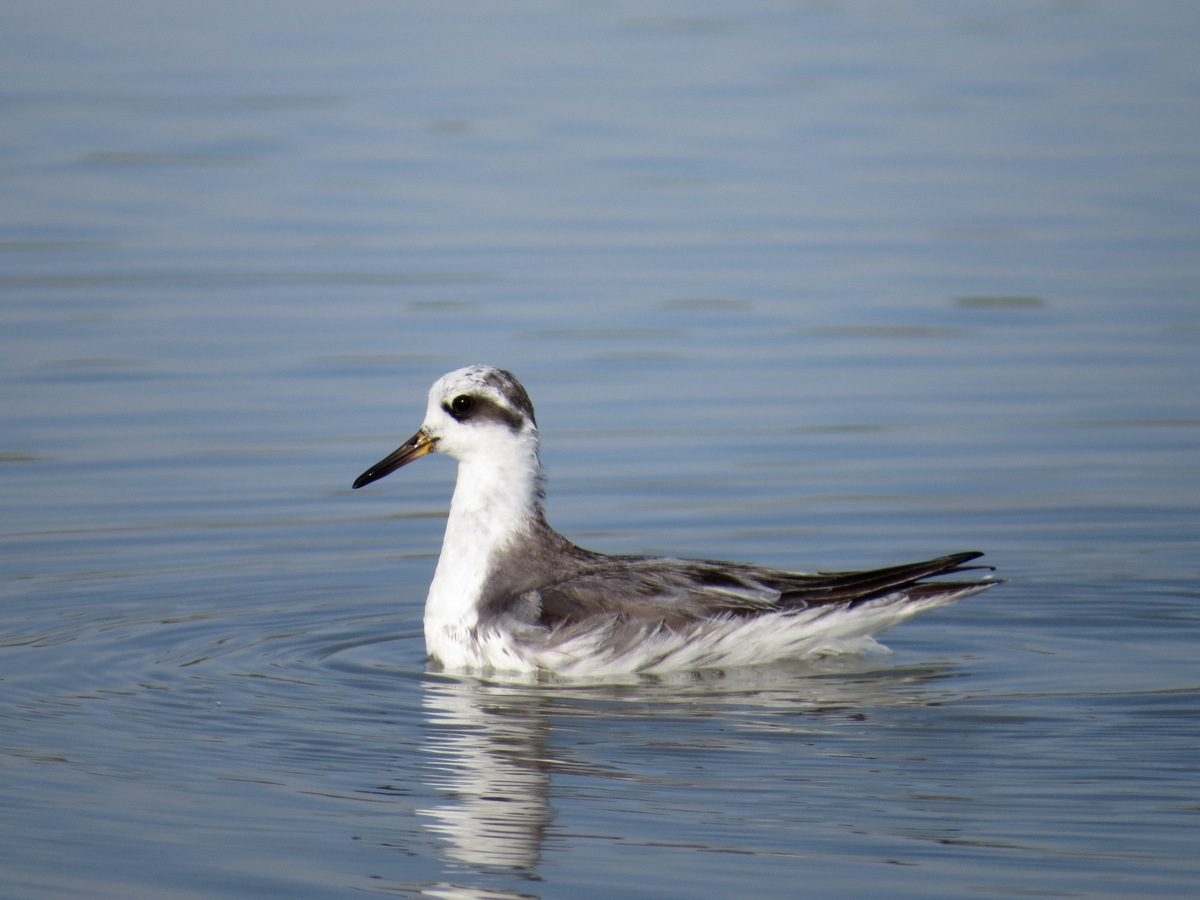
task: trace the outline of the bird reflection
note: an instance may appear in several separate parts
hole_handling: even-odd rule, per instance
[[[538,896],[533,894],[520,893],[499,889],[474,887],[466,885],[445,883],[423,886],[420,893],[424,896],[439,898],[443,900],[539,900]]]
[[[430,783],[447,803],[418,811],[434,820],[429,829],[447,840],[447,856],[472,866],[532,871],[538,865],[546,829],[554,815],[549,801],[550,769],[545,750],[549,724],[538,693],[469,681],[427,682],[424,700],[432,732],[426,749],[432,755]]]
[[[815,664],[677,675],[671,679],[573,686],[479,681],[467,678],[425,681],[423,701],[428,726],[426,780],[438,798],[436,805],[416,811],[430,822],[426,830],[444,839],[443,857],[483,873],[508,873],[534,882],[554,816],[551,775],[567,772],[590,779],[637,779],[618,762],[600,763],[578,757],[579,745],[553,739],[555,718],[618,717],[636,731],[644,721],[646,741],[661,741],[664,712],[686,733],[690,717],[707,720],[716,715],[728,722],[728,736],[740,746],[742,727],[756,733],[768,724],[776,734],[791,730],[806,741],[813,731],[864,718],[871,709],[937,703],[926,692],[931,683],[953,675],[952,666],[936,665],[879,669],[877,662],[860,659]],[[423,895],[468,900],[537,900],[534,894],[442,883],[422,886]]]

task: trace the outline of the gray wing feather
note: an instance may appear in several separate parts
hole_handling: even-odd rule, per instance
[[[595,556],[567,578],[524,592],[519,599],[524,619],[554,628],[600,615],[659,622],[670,628],[707,618],[752,615],[769,611],[797,610],[822,605],[855,605],[883,595],[904,592],[917,599],[996,582],[923,582],[931,577],[989,567],[967,567],[962,564],[983,554],[966,552],[923,562],[860,572],[800,574],[762,568],[749,565],[701,560]]]

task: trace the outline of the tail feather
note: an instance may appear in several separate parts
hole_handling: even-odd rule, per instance
[[[943,593],[955,593],[974,587],[980,589],[1001,582],[992,579],[969,582],[925,582],[929,578],[973,571],[992,571],[994,567],[983,565],[968,566],[963,564],[983,556],[980,551],[968,551],[925,561],[866,571],[822,573],[797,577],[783,588],[781,605],[802,606],[846,604],[852,607],[889,594],[900,593],[927,598]]]

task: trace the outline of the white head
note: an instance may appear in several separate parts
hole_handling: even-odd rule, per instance
[[[432,451],[444,453],[459,461],[458,476],[446,526],[443,548],[426,603],[425,618],[426,643],[430,653],[453,665],[471,644],[468,636],[478,620],[478,607],[498,552],[543,520],[540,503],[541,489],[537,432],[532,405],[523,387],[507,371],[485,366],[472,366],[444,375],[431,388],[425,419],[420,429],[409,441],[360,476],[353,485],[359,488]]]
[[[523,469],[536,479],[538,468],[538,436],[533,407],[526,391],[509,372],[489,366],[474,365],[443,375],[431,388],[424,422],[416,434],[393,453],[363,473],[354,483],[355,488],[361,487],[430,452],[444,453],[464,463],[491,462],[503,468]]]

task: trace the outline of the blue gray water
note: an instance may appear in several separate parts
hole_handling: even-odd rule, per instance
[[[5,898],[454,897],[458,898],[1197,897],[1200,881],[1200,249],[1200,6],[1187,2],[465,3],[16,2],[0,7],[0,889]],[[431,381],[473,361],[512,368],[538,404],[553,524],[595,550],[704,555],[810,570],[877,566],[978,547],[1010,583],[888,632],[889,655],[619,683],[526,685],[448,677],[426,667],[419,620],[454,476],[450,461],[432,457],[360,492],[349,482],[417,428]]]

